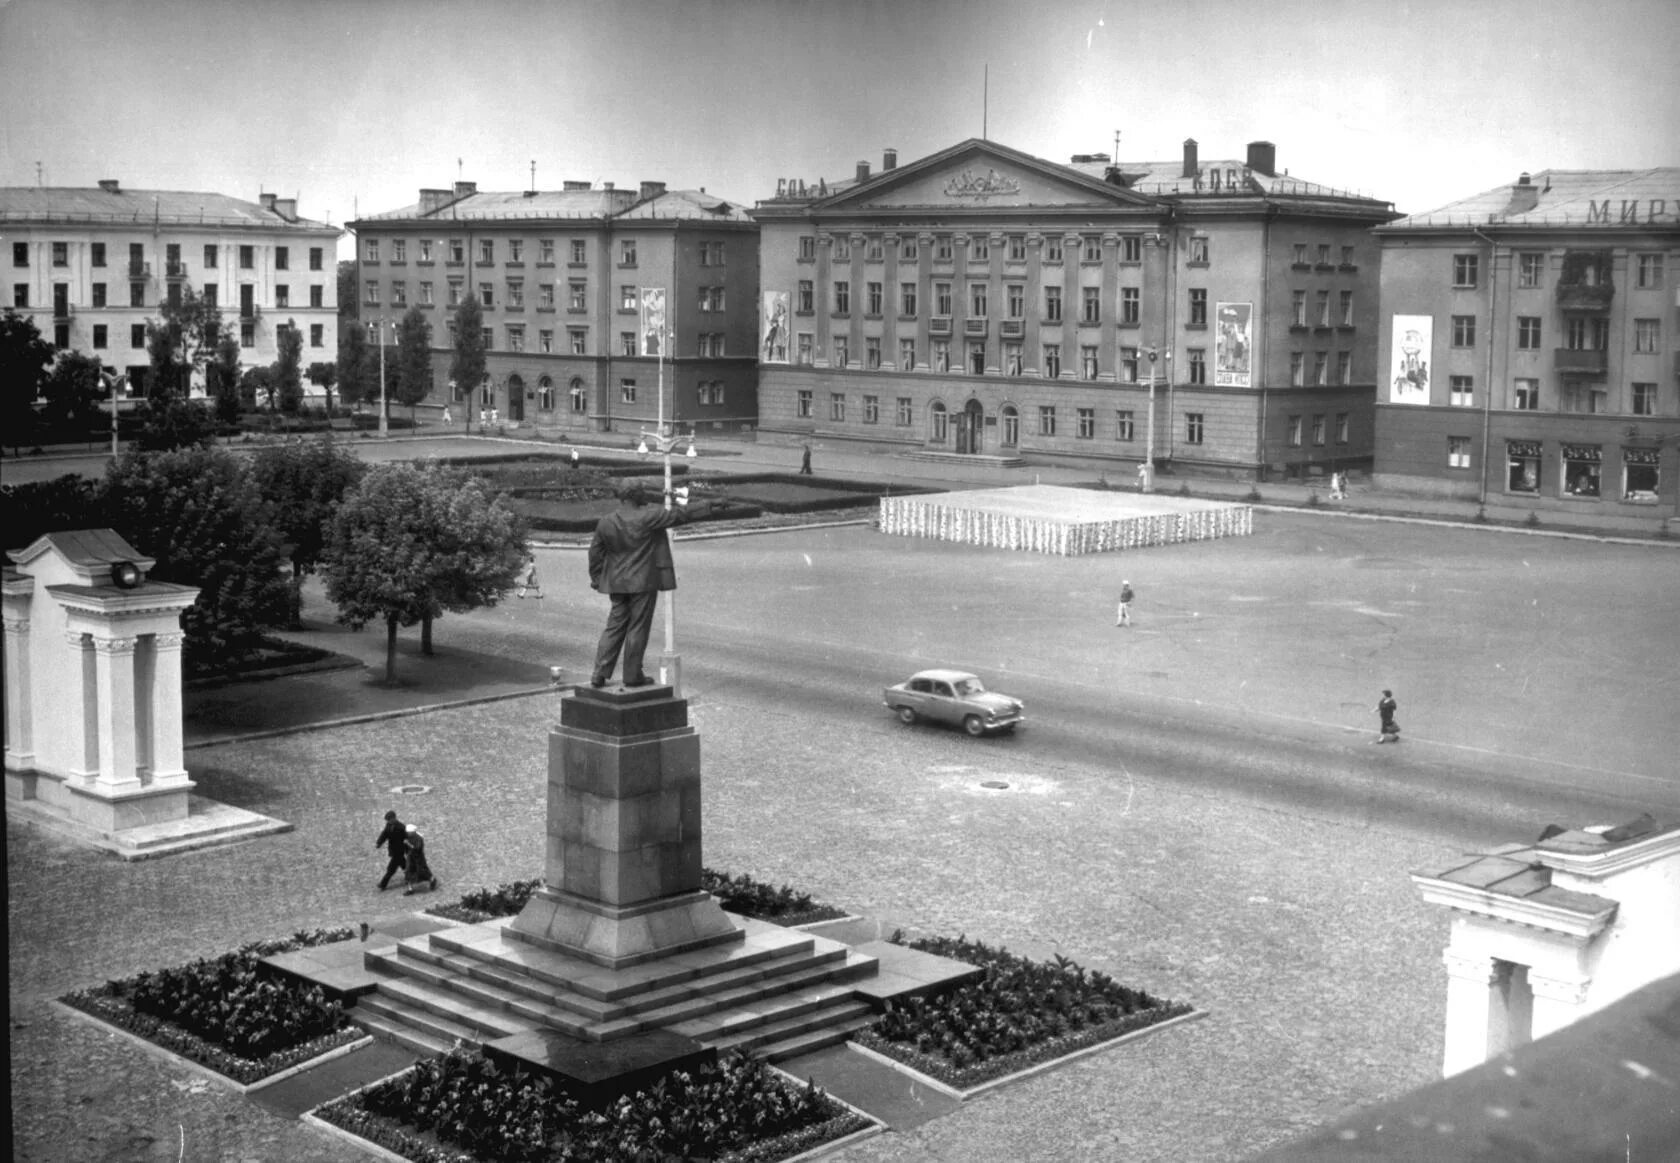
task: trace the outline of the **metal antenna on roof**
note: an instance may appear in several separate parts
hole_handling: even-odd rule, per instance
[[[536,162],[533,158],[530,164],[531,172],[531,189],[532,193],[536,193],[536,180],[535,176],[536,166]]]
[[[989,61],[983,68],[983,116],[982,141],[987,139],[988,127],[987,123],[989,110]]]

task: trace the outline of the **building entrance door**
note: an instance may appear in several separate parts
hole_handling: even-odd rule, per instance
[[[957,418],[956,451],[960,454],[974,454],[983,451],[983,433],[984,417],[982,405],[976,400],[970,400]]]
[[[525,409],[525,387],[521,376],[511,375],[508,380],[507,422],[518,423],[523,421]]]

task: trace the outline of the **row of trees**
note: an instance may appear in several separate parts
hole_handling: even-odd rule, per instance
[[[423,652],[430,654],[432,622],[443,614],[493,605],[515,584],[528,553],[524,523],[482,480],[445,467],[390,464],[371,468],[327,439],[265,447],[249,457],[206,446],[162,452],[132,451],[115,460],[99,482],[69,476],[38,484],[0,487],[0,515],[8,547],[24,547],[46,531],[110,526],[155,563],[150,577],[199,587],[202,592],[182,617],[188,666],[200,672],[220,669],[252,653],[272,628],[299,625],[302,581],[311,573],[322,572],[339,621],[356,629],[383,620],[387,630],[386,679],[395,682],[397,633],[401,627],[423,626]]]

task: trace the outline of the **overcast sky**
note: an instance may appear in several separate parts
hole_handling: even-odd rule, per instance
[[[1115,148],[1123,160],[1175,159],[1186,137],[1198,139],[1202,159],[1241,157],[1249,140],[1275,141],[1279,166],[1303,178],[1374,195],[1413,213],[1513,180],[1522,170],[1680,166],[1680,3],[1675,0],[550,0],[0,0],[0,185],[88,186],[111,177],[132,188],[211,190],[254,201],[261,190],[299,196],[300,214],[337,223],[415,202],[417,190],[466,178],[488,191],[529,188],[558,188],[565,179],[696,187],[747,204],[773,194],[777,177],[842,178],[894,147],[902,164],[978,135],[1054,161]]]

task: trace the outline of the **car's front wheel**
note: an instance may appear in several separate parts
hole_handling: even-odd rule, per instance
[[[964,720],[964,729],[970,736],[979,737],[985,733],[985,725],[982,719],[976,715],[969,715]]]
[[[916,712],[911,708],[907,706],[901,706],[897,708],[897,715],[900,721],[905,724],[910,725],[915,723],[917,718]]]

